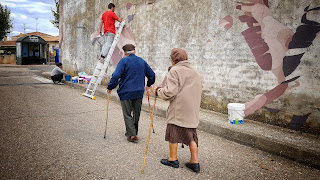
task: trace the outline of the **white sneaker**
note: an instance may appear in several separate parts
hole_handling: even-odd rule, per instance
[[[56,84],[60,85],[64,85],[63,84],[62,82],[60,82]]]

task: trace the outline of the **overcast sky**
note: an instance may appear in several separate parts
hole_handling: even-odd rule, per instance
[[[53,15],[50,8],[56,9],[55,5],[54,0],[0,0],[0,2],[3,6],[6,5],[11,11],[10,17],[13,19],[13,28],[8,36],[14,36],[24,32],[24,23],[25,25],[25,33],[35,32],[37,28],[39,33],[40,32],[48,34],[55,36],[59,36],[59,30],[53,26],[53,24],[49,21],[54,19]],[[38,18],[38,20],[35,19]]]

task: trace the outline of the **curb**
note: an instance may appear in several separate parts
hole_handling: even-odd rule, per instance
[[[305,164],[320,170],[320,154],[319,150],[317,151],[312,150],[294,146],[294,144],[290,144],[279,141],[262,136],[253,135],[251,134],[233,130],[216,125],[202,119],[199,124],[198,129],[218,136],[244,145],[259,149],[260,150],[274,154],[283,157],[293,160],[297,162]]]

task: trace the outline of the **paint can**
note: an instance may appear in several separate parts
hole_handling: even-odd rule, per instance
[[[80,78],[79,76],[78,81],[78,83],[84,83],[84,78]]]
[[[244,116],[245,116],[244,112],[245,108],[245,104],[237,103],[230,103],[227,105],[228,109],[228,114],[229,122],[232,124],[243,124],[244,120]]]
[[[72,83],[77,83],[77,77],[72,77]]]
[[[91,80],[91,76],[87,76],[84,78],[88,81],[85,83],[89,84]]]
[[[65,77],[65,81],[70,81],[71,79],[71,75],[66,75]]]

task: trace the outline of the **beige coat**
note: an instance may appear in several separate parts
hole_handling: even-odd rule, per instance
[[[170,104],[167,111],[167,124],[174,124],[181,127],[192,128],[197,128],[199,121],[199,115],[201,98],[202,90],[202,78],[200,74],[190,65],[189,61],[181,61],[172,67],[168,74],[166,83],[164,87],[157,90],[157,93],[160,98],[165,100],[169,100]]]

